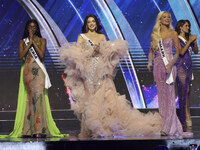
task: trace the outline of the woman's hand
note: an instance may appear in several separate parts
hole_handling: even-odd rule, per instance
[[[151,69],[152,63],[148,63],[147,68],[150,73],[151,71]]]
[[[191,43],[196,41],[197,39],[197,35],[192,35],[191,37],[190,35],[189,42]]]
[[[28,43],[32,44],[33,42],[33,32],[30,28],[29,33],[29,40],[30,42]]]
[[[92,56],[94,56],[100,54],[100,45],[98,44],[99,45],[95,45],[94,50]]]
[[[166,71],[168,74],[171,70],[171,66],[172,67],[170,63],[169,62],[166,66]]]

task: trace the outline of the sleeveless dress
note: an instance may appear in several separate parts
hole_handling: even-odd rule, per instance
[[[166,82],[167,77],[166,68],[163,61],[159,51],[157,52],[157,56],[154,60],[154,67],[153,71],[154,75],[154,79],[156,83],[157,87],[158,101],[159,108],[159,112],[163,121],[161,130],[165,132],[168,135],[182,135],[183,133],[182,125],[181,124],[178,118],[176,113],[175,94],[175,90],[174,83],[169,85]],[[168,38],[163,41],[163,45],[166,57],[167,58],[169,62],[173,59],[172,48],[173,44],[173,40],[172,38]],[[173,78],[175,81],[176,75],[176,66],[173,66],[172,69]]]
[[[191,45],[187,50],[184,55],[179,55],[179,57],[176,64],[177,70],[177,76],[176,80],[178,89],[179,105],[180,112],[179,113],[179,117],[182,124],[182,125],[186,125],[186,106],[187,90],[188,86],[192,85],[191,84],[192,76],[192,60],[189,48],[193,49],[192,48]],[[184,41],[179,38],[181,47],[183,47],[187,44]],[[189,95],[188,98],[190,97]]]
[[[119,63],[119,59],[127,55],[128,49],[128,43],[123,40],[115,40],[114,42],[108,41],[103,41],[98,44],[100,45],[92,46],[88,40],[83,39],[83,40],[79,47],[74,44],[70,44],[68,43],[62,46],[60,50],[61,59],[66,66],[65,72],[67,76],[65,80],[65,85],[71,89],[73,100],[71,107],[81,122],[81,128],[80,137],[104,137],[127,136],[138,136],[159,135],[161,127],[161,119],[159,114],[150,112],[146,114],[142,113],[137,110],[132,108],[129,101],[124,96],[116,92],[115,86],[113,82],[113,78],[115,73],[114,69]],[[93,53],[95,49],[98,49],[99,53],[95,55]]]
[[[26,87],[28,95],[25,114],[23,130],[22,134],[25,135],[41,134],[45,134],[48,136],[50,135],[47,127],[46,116],[45,101],[44,97],[45,85],[45,76],[42,70],[34,59],[29,51],[28,52],[26,58],[24,70],[24,80]],[[39,49],[41,46],[41,42],[39,42],[38,45]]]
[[[46,88],[44,88],[45,86],[45,77],[43,72],[33,58],[29,51],[28,51],[26,56],[23,58],[22,63],[20,76],[20,80],[18,98],[17,108],[14,127],[13,131],[8,135],[0,135],[0,138],[18,138],[22,136],[23,135],[28,135],[32,136],[34,134],[44,134],[48,136],[46,137],[66,137],[70,135],[66,134],[61,134],[54,121],[52,117],[48,96],[48,92]],[[42,46],[38,37],[38,47]],[[24,48],[26,47],[24,43]]]

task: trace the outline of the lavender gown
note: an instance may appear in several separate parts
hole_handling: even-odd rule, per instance
[[[177,61],[176,65],[177,69],[177,77],[176,79],[178,90],[179,103],[180,113],[179,117],[182,124],[182,125],[186,125],[186,103],[187,91],[187,87],[190,86],[192,78],[192,60],[189,49],[188,48],[184,55],[180,56]],[[179,38],[181,46],[182,47],[186,46],[185,45],[184,41],[180,39]]]
[[[158,100],[159,108],[159,112],[163,121],[161,130],[165,132],[168,135],[182,135],[183,132],[181,124],[176,114],[175,95],[175,93],[174,84],[168,85],[166,82],[167,75],[165,66],[162,59],[159,50],[156,59],[155,57],[154,64],[154,80],[156,81],[157,87]],[[163,45],[166,56],[169,62],[170,61],[173,59],[172,48],[173,44],[173,40],[172,38],[168,38],[163,41]],[[173,66],[172,73],[173,71],[173,79],[175,79],[176,75],[176,66]]]

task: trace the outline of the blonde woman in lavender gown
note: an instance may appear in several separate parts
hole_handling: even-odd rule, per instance
[[[162,120],[162,127],[160,132],[162,136],[173,135],[171,136],[178,135],[190,135],[190,133],[187,134],[183,132],[182,126],[177,116],[176,111],[175,95],[174,82],[176,78],[176,69],[175,62],[177,61],[179,54],[179,50],[181,49],[177,33],[174,30],[172,26],[172,21],[170,13],[163,11],[159,13],[157,17],[155,27],[154,25],[153,31],[151,35],[151,46],[149,54],[149,62],[147,67],[150,72],[150,67],[152,66],[152,62],[153,58],[154,60],[154,66],[153,71],[154,77],[157,87],[158,100],[159,110]],[[173,46],[175,50],[175,54],[173,56],[172,50]],[[155,51],[157,54],[156,58],[154,59],[154,55]]]

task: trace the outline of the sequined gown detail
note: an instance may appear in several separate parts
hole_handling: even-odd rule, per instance
[[[179,113],[179,117],[182,124],[182,125],[186,125],[186,106],[187,90],[191,83],[192,77],[192,60],[190,52],[188,48],[184,55],[179,55],[179,57],[176,64],[177,70],[177,76],[176,80],[178,89],[179,105],[180,112]],[[180,39],[179,38],[181,46],[182,47],[184,47],[186,44]],[[189,95],[188,98],[189,100]]]
[[[93,48],[88,41],[84,40],[79,46],[68,43],[61,47],[60,52],[61,58],[63,62],[66,66],[65,72],[67,76],[65,80],[65,85],[71,88],[73,98],[75,102],[71,106],[77,116],[81,122],[81,129],[80,136],[95,137],[131,136],[159,135],[161,124],[161,119],[159,113],[149,113],[145,115],[137,110],[132,108],[129,101],[125,97],[124,95],[119,95],[116,91],[115,86],[113,82],[114,72],[115,67],[119,64],[119,59],[127,55],[128,46],[127,42],[123,40],[116,40],[113,42],[107,41],[103,41],[99,43],[99,45]],[[98,48],[99,54],[97,55],[93,55],[94,48]]]
[[[168,135],[174,135],[178,134],[180,135],[183,133],[181,124],[177,116],[176,112],[175,93],[175,89],[174,84],[168,85],[166,82],[167,76],[166,69],[160,54],[159,50],[158,49],[157,56],[154,60],[154,69],[153,74],[154,72],[154,79],[156,83],[157,87],[158,101],[159,108],[159,112],[163,121],[161,130],[165,132]],[[172,38],[168,38],[163,41],[163,45],[166,57],[167,57],[168,61],[171,61],[173,59],[172,48],[173,44],[173,40]],[[172,68],[173,77],[174,81],[176,78],[176,68],[175,64]]]

